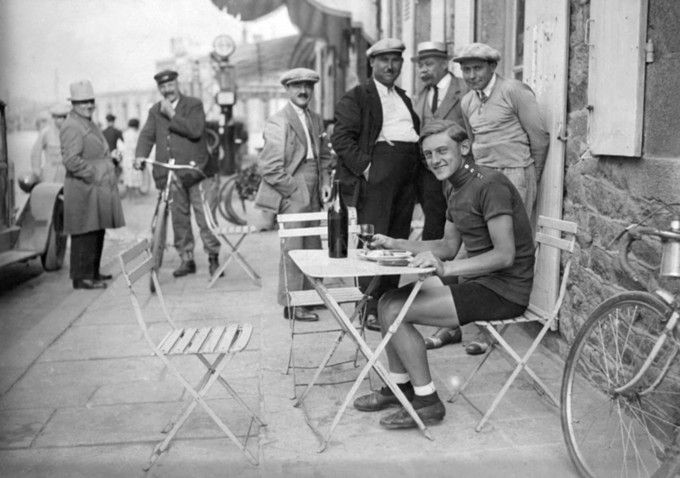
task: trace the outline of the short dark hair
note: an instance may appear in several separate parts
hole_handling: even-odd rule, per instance
[[[468,139],[468,135],[464,129],[454,121],[442,119],[432,119],[430,120],[426,120],[425,124],[421,130],[420,135],[419,142],[421,146],[424,139],[432,135],[446,132],[452,139],[458,143]]]
[[[128,121],[128,127],[137,128],[138,128],[140,123],[138,119],[134,118],[133,118]]]
[[[112,122],[116,120],[116,116],[110,113],[106,115],[106,121]]]

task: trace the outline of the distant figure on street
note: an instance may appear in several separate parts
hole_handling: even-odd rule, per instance
[[[332,138],[332,145],[338,156],[337,173],[346,204],[356,207],[359,223],[373,224],[375,232],[405,239],[409,236],[415,198],[413,178],[418,168],[420,154],[418,143],[420,121],[405,91],[394,84],[403,66],[402,54],[406,47],[400,39],[384,37],[366,51],[372,70],[372,77],[345,93],[336,106],[336,122]],[[373,330],[380,330],[375,318],[377,311],[377,300],[385,291],[398,287],[399,276],[383,276],[380,281],[367,308],[368,319],[367,327]],[[362,278],[360,285],[364,291],[373,278]]]
[[[135,118],[131,118],[128,122],[128,127],[122,132],[122,139],[118,139],[117,148],[120,153],[123,178],[124,184],[133,194],[142,192],[144,194],[148,193],[149,183],[148,171],[134,168],[135,158],[135,153],[139,135],[139,128],[140,124],[139,120]]]
[[[187,96],[180,93],[177,79],[178,73],[172,70],[164,70],[153,76],[163,98],[150,108],[147,120],[139,135],[135,154],[138,161],[145,161],[155,144],[156,161],[166,163],[173,158],[176,164],[184,165],[195,164],[208,178],[195,171],[177,171],[178,181],[173,184],[171,191],[172,196],[171,209],[175,247],[181,259],[181,265],[172,273],[176,278],[197,272],[193,254],[195,244],[191,224],[191,213],[192,209],[209,262],[209,272],[211,276],[219,268],[219,242],[209,229],[204,215],[200,189],[202,185],[207,202],[215,209],[219,179],[217,175],[217,165],[211,160],[207,146],[205,126],[206,122],[203,104],[200,99]],[[153,168],[153,178],[159,191],[165,188],[168,172],[164,168]]]
[[[314,86],[319,80],[319,76],[315,71],[305,68],[295,68],[283,74],[280,81],[286,90],[290,102],[267,120],[264,131],[264,146],[258,158],[258,164],[262,178],[255,200],[255,205],[268,217],[265,222],[272,220],[276,214],[320,211],[322,201],[327,201],[330,196],[330,153],[324,131],[322,118],[308,107],[313,95]],[[284,318],[305,321],[318,321],[318,315],[310,310],[301,307],[289,311],[286,289],[291,290],[313,289],[302,273],[288,255],[288,250],[321,248],[320,237],[288,238],[283,246],[279,265],[278,302],[283,308]]]
[[[50,182],[63,183],[66,171],[62,162],[61,147],[59,136],[61,128],[71,108],[69,104],[56,104],[49,109],[52,120],[39,132],[39,135],[31,151],[31,164],[32,172],[43,182]]]
[[[106,288],[105,280],[111,279],[112,275],[103,273],[99,270],[104,243],[105,229],[123,227],[125,223],[121,203],[118,192],[116,176],[107,142],[101,131],[91,120],[95,106],[95,98],[92,85],[87,79],[70,84],[70,100],[73,107],[60,129],[60,138],[63,161],[66,171],[64,186],[64,232],[71,235],[70,275],[75,289],[99,289]]]
[[[116,116],[110,113],[106,115],[107,127],[102,131],[105,137],[111,153],[115,155],[118,150],[118,141],[124,141],[122,131],[115,127]]]

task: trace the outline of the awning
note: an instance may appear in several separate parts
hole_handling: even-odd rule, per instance
[[[330,7],[320,0],[211,0],[220,9],[226,8],[227,12],[232,15],[239,15],[243,21],[250,21],[267,14],[284,4],[287,6],[290,19],[300,30],[303,35],[325,40],[330,44],[340,48],[346,31],[351,29],[351,13]]]

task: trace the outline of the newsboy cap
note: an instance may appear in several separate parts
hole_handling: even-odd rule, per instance
[[[154,75],[154,79],[157,83],[159,85],[163,83],[168,82],[174,80],[178,77],[178,73],[173,70],[168,69],[161,71]]]
[[[405,45],[401,40],[394,38],[383,38],[377,42],[366,51],[367,57],[374,57],[383,54],[391,53],[395,53],[401,55],[405,49]]]
[[[316,71],[306,68],[299,67],[301,68],[295,68],[287,71],[281,76],[280,81],[283,86],[286,86],[291,83],[307,82],[314,83],[318,82],[320,77]]]
[[[445,43],[437,41],[429,41],[425,42],[422,42],[417,45],[417,56],[412,59],[417,61],[425,58],[432,57],[449,58],[449,57]]]
[[[105,117],[106,121],[108,121],[112,122],[116,120],[116,116],[110,113],[108,113]]]
[[[49,109],[50,114],[53,116],[66,116],[71,110],[71,105],[70,105],[66,103],[59,103],[52,105]]]
[[[495,49],[484,43],[472,43],[463,47],[453,59],[454,62],[464,62],[470,60],[479,60],[495,62],[500,61],[501,57],[500,53]]]

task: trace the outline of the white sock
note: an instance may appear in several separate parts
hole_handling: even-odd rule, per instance
[[[390,372],[390,376],[393,382],[397,384],[404,384],[410,382],[410,375],[407,373],[398,373]]]
[[[436,389],[433,382],[432,381],[427,384],[422,386],[414,386],[414,389],[415,395],[420,396],[424,396],[429,395],[435,392],[437,390]]]

